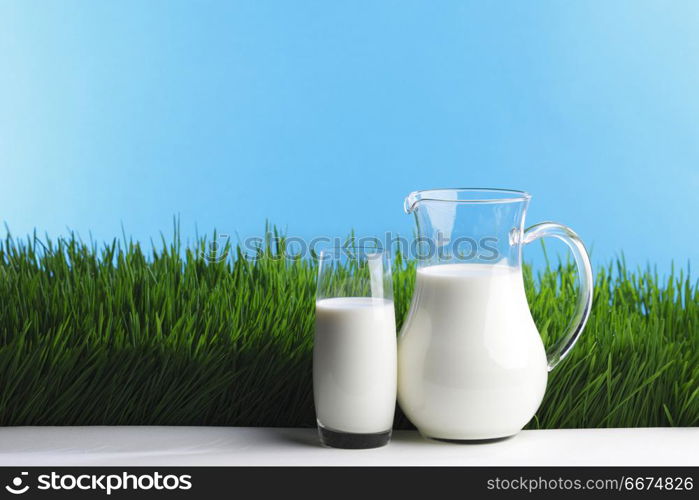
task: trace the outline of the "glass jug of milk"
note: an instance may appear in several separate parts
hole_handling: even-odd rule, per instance
[[[547,222],[523,229],[530,195],[525,192],[493,189],[439,189],[413,192],[405,199],[405,212],[414,215],[418,234],[416,244],[418,263],[413,300],[398,340],[398,401],[405,414],[424,436],[437,439],[470,441],[502,438],[517,434],[534,415],[544,396],[548,374],[571,350],[582,331],[589,316],[592,300],[593,279],[588,255],[582,242],[572,230],[559,224]],[[561,239],[572,251],[579,273],[579,298],[567,329],[556,344],[546,351],[530,313],[525,293],[522,272],[522,247],[533,241],[546,236]]]

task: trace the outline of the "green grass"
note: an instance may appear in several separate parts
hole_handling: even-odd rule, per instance
[[[192,248],[181,248],[178,241],[147,251],[132,241],[97,247],[72,238],[48,242],[32,237],[22,241],[8,237],[0,250],[0,425],[72,425],[111,424],[313,426],[311,356],[316,270],[312,261],[282,259],[272,244],[263,250],[265,258],[250,262],[233,248],[234,257],[210,263],[200,255],[208,246],[203,239]],[[546,397],[529,428],[696,426],[699,422],[699,288],[683,271],[663,280],[648,271],[630,271],[619,261],[597,271],[594,306],[588,327],[571,355],[550,376]],[[527,267],[525,277],[533,315],[547,344],[564,326],[575,299],[574,269],[563,262],[535,277]],[[399,325],[406,313],[413,286],[414,262],[394,261],[395,298]],[[400,411],[396,418],[396,427],[410,427]]]

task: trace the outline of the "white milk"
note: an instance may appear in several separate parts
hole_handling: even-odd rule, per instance
[[[412,422],[425,436],[447,439],[485,439],[509,436],[518,432],[534,415],[543,397],[547,381],[547,362],[544,348],[530,313],[526,298],[520,269],[501,265],[469,264],[448,264],[418,269],[414,296],[410,314],[401,332],[398,344],[399,384],[398,403]]]
[[[316,325],[313,362],[313,378],[316,413],[319,423],[328,429],[352,433],[371,433],[387,431],[392,425],[396,400],[397,373],[396,334],[393,301],[360,297],[322,299],[316,302]]]

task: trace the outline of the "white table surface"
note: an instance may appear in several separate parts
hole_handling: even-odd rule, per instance
[[[511,439],[487,444],[455,444],[426,440],[413,431],[397,431],[389,446],[370,450],[339,450],[320,447],[314,429],[206,427],[10,427],[0,428],[0,466],[44,466],[112,465],[116,466],[273,465],[510,465],[699,465],[699,428],[681,428],[605,429],[524,431]]]

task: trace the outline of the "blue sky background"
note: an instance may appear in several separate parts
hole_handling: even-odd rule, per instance
[[[71,229],[100,240],[120,236],[122,222],[128,234],[143,240],[171,230],[173,215],[179,214],[184,235],[193,236],[194,230],[259,235],[267,218],[298,236],[359,234],[410,233],[413,221],[402,212],[402,198],[413,189],[456,186],[486,186],[525,189],[534,195],[527,223],[550,219],[570,225],[586,240],[598,265],[623,251],[633,265],[699,262],[699,1],[674,1],[326,2],[322,1],[176,2],[12,1],[0,0],[0,216],[18,236],[37,229],[55,236]]]

